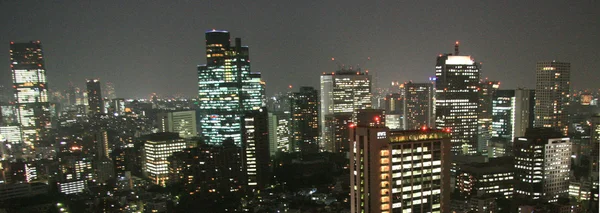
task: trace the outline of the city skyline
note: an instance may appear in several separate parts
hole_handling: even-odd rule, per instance
[[[595,37],[598,33],[598,11],[593,9],[596,3],[550,3],[542,5],[493,3],[482,2],[437,4],[405,3],[349,3],[342,5],[302,5],[295,3],[268,4],[263,2],[248,4],[223,3],[205,5],[212,10],[204,11],[203,6],[189,3],[139,5],[131,3],[45,3],[24,2],[1,2],[3,28],[0,32],[0,38],[7,47],[9,41],[20,42],[39,40],[43,42],[50,88],[54,91],[67,90],[69,81],[82,88],[87,78],[98,78],[105,82],[113,82],[118,98],[147,97],[154,92],[162,96],[181,95],[189,97],[196,97],[195,66],[206,63],[198,51],[203,49],[203,31],[215,28],[233,32],[232,37],[243,37],[252,51],[253,71],[261,72],[267,85],[268,96],[286,89],[288,85],[317,87],[319,75],[323,72],[334,72],[338,67],[330,58],[350,66],[362,63],[371,58],[364,67],[370,70],[378,87],[389,85],[390,81],[408,81],[423,82],[434,74],[433,62],[438,54],[451,52],[454,41],[461,40],[461,52],[483,62],[482,77],[503,82],[502,88],[535,87],[535,62],[549,60],[568,61],[572,63],[572,89],[592,88],[599,77],[591,74],[600,69],[600,64],[593,59],[599,55],[593,48],[599,45]],[[10,74],[8,66],[1,79],[0,85],[10,86]],[[439,19],[450,14],[460,14],[453,19]],[[27,17],[22,11],[41,11]],[[8,52],[1,52],[0,57],[8,61]],[[90,13],[71,12],[99,8]],[[228,10],[233,16],[217,16]],[[511,78],[518,74],[524,74],[522,78]],[[472,28],[460,27],[465,25],[476,26]],[[545,13],[560,14],[551,17]],[[294,13],[284,12],[293,8]]]

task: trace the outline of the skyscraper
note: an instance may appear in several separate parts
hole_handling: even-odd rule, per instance
[[[533,201],[556,202],[560,196],[565,196],[568,194],[571,162],[571,144],[570,139],[565,137],[559,132],[551,128],[532,128],[527,130],[526,135],[515,139],[514,143],[515,169],[516,167],[515,178],[517,182],[515,185],[515,195],[528,200]]]
[[[355,213],[366,212],[448,212],[450,207],[450,147],[449,134],[445,131],[428,129],[400,131],[390,131],[381,121],[382,114],[378,115],[368,112],[361,116],[359,111],[358,123],[351,127],[350,170],[351,212]]]
[[[30,146],[34,146],[34,142],[42,139],[46,133],[46,129],[50,127],[50,115],[45,65],[42,49],[40,41],[32,41],[28,43],[20,43],[10,42],[10,55],[12,78],[16,104],[17,119],[22,128],[23,134],[23,141]]]
[[[101,90],[101,85],[99,79],[87,79],[86,83],[87,93],[88,103],[89,115],[92,116],[96,116],[100,115],[104,113],[104,105]]]
[[[342,69],[338,71],[330,73],[323,73],[320,80],[321,94],[320,93],[321,105],[320,109],[321,137],[321,146],[329,148],[325,149],[332,152],[331,147],[334,147],[333,143],[335,140],[332,136],[335,128],[326,125],[326,123],[335,123],[326,121],[327,117],[332,118],[334,117],[328,115],[340,113],[353,113],[357,110],[362,109],[368,109],[372,108],[372,90],[371,75],[360,70]]]
[[[569,62],[548,61],[543,62],[538,62],[536,65],[536,86],[535,93],[536,97],[535,114],[535,127],[542,127],[553,128],[559,131],[564,135],[567,135],[568,131],[568,127],[567,120],[568,114],[566,110],[569,103],[570,77],[570,70],[571,66]]]
[[[478,116],[479,94],[478,89],[480,77],[480,70],[477,63],[469,56],[458,56],[458,43],[457,41],[454,55],[450,54],[444,54],[437,57],[436,72],[436,81],[435,85],[436,89],[436,101],[435,105],[436,109],[436,128],[440,129],[449,128],[451,132],[452,153],[472,154],[476,152],[478,139]]]
[[[197,136],[196,110],[189,110],[187,111],[179,111],[167,112],[159,113],[157,117],[158,117],[159,132],[171,132],[178,133],[180,137],[185,138],[191,138]]]
[[[212,30],[206,32],[206,49],[207,63],[203,65],[198,65],[199,104],[200,122],[202,134],[208,144],[221,144],[224,140],[229,138],[233,139],[235,144],[239,146],[241,142],[241,116],[246,112],[252,110],[257,110],[264,105],[264,88],[265,84],[261,79],[261,74],[258,72],[250,72],[249,47],[241,45],[241,38],[235,38],[235,46],[231,46],[229,32],[225,31]]]
[[[431,128],[433,128],[435,123],[433,112],[433,85],[430,83],[417,83],[409,82],[404,85],[404,112],[404,130],[410,130],[419,129],[424,126]]]
[[[244,122],[242,126],[242,133],[243,131],[242,139],[243,149],[242,154],[243,158],[244,170],[246,173],[247,183],[250,188],[257,189],[262,189],[269,181],[269,165],[270,161],[269,144],[269,128],[268,113],[266,107],[263,107],[258,110],[250,111],[243,116]]]
[[[319,135],[319,121],[318,123],[319,115],[318,116],[319,108],[319,102],[318,91],[311,87],[301,87],[299,92],[293,92],[290,98],[291,122],[292,141],[291,144],[291,150],[296,151],[311,152],[316,153],[319,149],[318,143]]]
[[[117,98],[115,91],[114,85],[110,82],[106,82],[105,85],[106,97],[110,100]]]
[[[164,132],[156,133],[144,136],[144,160],[143,171],[148,178],[151,179],[154,184],[164,186],[168,180],[169,166],[168,158],[173,155],[174,152],[179,152],[188,147],[187,142],[176,133]]]

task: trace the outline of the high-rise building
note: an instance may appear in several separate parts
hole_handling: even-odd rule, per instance
[[[524,89],[520,88],[515,90],[514,116],[515,121],[513,127],[514,131],[513,135],[516,137],[520,137],[525,135],[526,130],[529,128],[533,128],[534,124],[534,118],[535,96],[535,91],[530,89]]]
[[[478,121],[477,148],[477,152],[484,154],[487,152],[487,145],[490,141],[492,133],[492,126],[493,121],[492,116],[493,112],[493,98],[498,90],[501,82],[495,81],[490,81],[486,79],[481,81],[478,88],[479,94]]]
[[[230,138],[234,140],[235,144],[239,146],[241,143],[241,116],[246,112],[252,110],[256,110],[265,105],[264,100],[264,90],[265,84],[261,79],[261,74],[258,72],[251,72],[250,68],[249,49],[247,46],[242,46],[240,37],[235,39],[235,46],[231,45],[229,32],[225,31],[212,30],[206,32],[206,49],[207,63],[203,65],[198,65],[199,106],[201,133],[207,143],[212,144],[220,144],[226,139]]]
[[[258,110],[252,111],[245,114],[243,118],[244,122],[242,126],[242,145],[243,149],[242,154],[243,158],[244,170],[246,173],[247,183],[250,188],[262,190],[269,181],[269,165],[270,161],[269,144],[269,130],[268,113],[266,107],[263,107]]]
[[[116,99],[117,97],[115,91],[114,85],[110,82],[106,82],[105,85],[105,93],[106,97],[110,100]]]
[[[319,102],[318,91],[311,87],[301,87],[299,92],[293,92],[290,98],[291,126],[292,137],[291,144],[291,151],[298,151],[316,153],[320,148],[318,143],[319,137]]]
[[[372,108],[372,87],[371,76],[366,72],[358,70],[350,70],[342,69],[338,71],[330,73],[323,73],[320,80],[320,105],[321,141],[322,147],[328,147],[327,151],[333,151],[335,150],[330,150],[335,140],[332,136],[335,129],[331,126],[327,126],[326,123],[334,123],[332,122],[328,122],[326,118],[330,115],[338,113],[353,113],[357,110],[362,109],[368,109]]]
[[[278,146],[278,120],[277,115],[271,112],[268,112],[268,120],[269,148],[269,154],[272,158],[277,153],[278,149],[277,144]]]
[[[592,184],[592,188],[590,198],[590,209],[599,209],[599,195],[600,189],[599,191],[600,186],[599,177],[600,173],[599,166],[600,142],[600,114],[597,114],[592,117],[592,121],[590,142],[591,146],[590,161],[590,177]]]
[[[171,132],[178,133],[180,137],[185,138],[191,138],[197,136],[196,110],[189,110],[187,111],[179,111],[167,112],[159,113],[157,117],[158,118],[159,132]]]
[[[22,128],[23,134],[23,140],[27,145],[34,146],[34,142],[41,140],[45,137],[47,129],[51,127],[50,116],[50,108],[48,96],[48,86],[46,78],[46,74],[45,65],[41,43],[38,41],[33,41],[28,43],[20,43],[10,42],[10,56],[13,85],[15,97],[16,112],[18,121]]]
[[[500,138],[505,140],[510,141],[515,137],[514,133],[515,115],[515,90],[500,90],[496,91],[492,100],[492,127],[491,138]]]
[[[536,67],[535,112],[535,127],[540,127],[553,128],[559,131],[564,135],[567,135],[568,131],[568,119],[567,106],[569,105],[570,75],[571,64],[567,62],[549,61],[537,62]]]
[[[391,131],[383,124],[381,119],[384,114],[376,115],[372,111],[361,116],[359,111],[358,123],[351,127],[350,168],[351,212],[450,212],[450,150],[451,146],[448,132],[443,130],[434,130],[430,129],[399,131]]]
[[[424,126],[426,127],[433,128],[435,124],[433,108],[434,103],[433,100],[433,85],[430,83],[417,83],[409,82],[404,85],[404,121],[404,129],[407,130],[419,129]]]
[[[144,161],[143,170],[146,176],[152,180],[154,184],[163,186],[165,185],[169,175],[169,161],[167,160],[174,152],[178,152],[189,147],[184,138],[179,137],[179,133],[165,132],[160,133],[156,133],[144,136],[145,141],[144,146]]]
[[[104,113],[104,104],[101,91],[101,85],[99,79],[87,79],[86,84],[87,91],[88,105],[89,115],[92,116],[96,116],[100,115]]]
[[[499,157],[501,158],[490,159],[489,162],[482,163],[478,162],[474,162],[463,165],[461,165],[456,178],[455,187],[462,196],[470,198],[477,196],[491,196],[496,198],[503,197],[508,199],[512,198],[514,189],[514,176],[515,170],[512,157]]]
[[[57,185],[60,192],[66,194],[70,194],[81,193],[87,188],[88,184],[94,180],[94,171],[93,167],[92,158],[91,158],[80,152],[73,153],[61,153],[61,156],[57,159],[59,159],[59,172],[58,181]]]
[[[514,142],[515,172],[515,177],[516,181],[515,188],[515,195],[527,200],[549,202],[556,202],[559,197],[568,195],[571,161],[571,144],[570,139],[564,136],[553,128],[532,128],[527,130],[525,136],[516,138]]]
[[[469,56],[462,56],[458,55],[458,41],[455,47],[455,54],[444,54],[437,57],[436,71],[435,74],[436,80],[435,84],[436,90],[435,114],[436,118],[436,128],[441,129],[447,128],[451,130],[452,153],[473,154],[478,150],[478,116],[479,94],[478,90],[480,78],[480,72],[479,65]]]

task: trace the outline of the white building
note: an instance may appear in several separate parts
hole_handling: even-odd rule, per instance
[[[146,176],[153,180],[153,183],[159,185],[165,185],[166,180],[168,180],[169,165],[168,158],[175,152],[181,151],[187,147],[187,142],[176,133],[165,132],[148,135],[146,136],[146,140],[144,146],[144,166],[143,171],[145,172]]]
[[[196,113],[193,109],[189,111],[181,111],[160,113],[158,116],[159,130],[161,132],[174,132],[179,133],[179,136],[183,138],[191,138],[197,136],[196,121]]]

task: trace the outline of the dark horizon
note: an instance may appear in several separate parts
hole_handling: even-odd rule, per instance
[[[44,49],[49,86],[52,91],[63,91],[70,82],[83,89],[87,78],[100,78],[102,83],[113,82],[118,98],[147,97],[154,92],[162,96],[181,94],[188,97],[197,97],[197,65],[205,63],[204,31],[212,29],[228,30],[232,38],[241,37],[243,44],[249,46],[252,71],[262,73],[268,95],[287,90],[288,85],[318,87],[320,74],[338,69],[331,57],[347,65],[357,65],[371,59],[364,67],[374,75],[378,87],[383,87],[393,81],[404,81],[424,82],[435,73],[435,59],[438,54],[452,52],[455,40],[461,41],[460,54],[470,55],[483,64],[482,77],[503,82],[501,89],[521,87],[535,88],[535,65],[537,61],[559,60],[571,63],[571,89],[597,89],[600,78],[596,73],[600,70],[600,55],[596,49],[600,46],[600,15],[598,2],[567,2],[555,1],[542,4],[531,2],[401,2],[346,2],[342,5],[332,2],[207,2],[150,2],[142,5],[134,2],[69,2],[1,1],[0,6],[0,18],[3,27],[0,32],[0,61],[4,68],[0,83],[8,88],[11,84],[8,50],[9,41],[21,42],[40,40]]]

